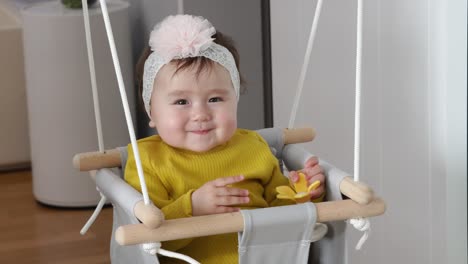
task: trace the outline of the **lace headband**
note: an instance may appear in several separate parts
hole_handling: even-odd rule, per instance
[[[189,15],[177,15],[168,17],[158,24],[154,28],[150,35],[149,45],[153,51],[146,61],[144,67],[142,96],[147,113],[150,117],[150,102],[155,78],[159,70],[166,64],[175,59],[181,59],[191,57],[205,57],[213,61],[218,63],[228,70],[236,93],[237,99],[239,99],[240,79],[234,58],[230,52],[224,47],[214,42],[212,36],[217,32],[210,22],[202,17],[197,17]]]

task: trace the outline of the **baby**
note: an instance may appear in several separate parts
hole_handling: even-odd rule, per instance
[[[288,179],[281,173],[278,161],[272,153],[264,139],[255,132],[237,128],[237,108],[239,97],[241,80],[238,68],[238,54],[230,40],[215,30],[211,23],[204,18],[187,15],[167,16],[151,33],[149,43],[152,52],[147,52],[142,59],[145,61],[142,82],[142,95],[145,108],[150,118],[149,125],[157,130],[158,134],[138,141],[140,155],[150,198],[162,211],[167,219],[231,212],[242,209],[259,208],[289,204],[290,201],[277,199],[275,188],[281,185],[289,185]],[[237,234],[227,234],[165,242],[161,244],[163,248],[185,254],[203,263],[238,263],[237,242]],[[321,196],[324,192],[324,176],[316,158],[312,158],[307,161],[303,170],[310,182],[318,180],[322,185],[311,194],[313,199]],[[129,146],[129,155],[125,172],[125,180],[135,188],[141,191],[132,150]],[[161,258],[161,263],[178,263],[177,260]],[[298,176],[296,172],[290,172],[292,182],[297,181]]]

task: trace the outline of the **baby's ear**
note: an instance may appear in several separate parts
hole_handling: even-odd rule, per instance
[[[149,127],[153,128],[157,127],[155,125],[155,122],[151,120],[150,119],[149,126]]]

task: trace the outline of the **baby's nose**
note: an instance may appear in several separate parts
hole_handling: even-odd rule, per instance
[[[211,117],[209,109],[206,108],[208,107],[202,106],[198,106],[197,108],[196,106],[193,112],[193,120],[196,121],[209,121]]]

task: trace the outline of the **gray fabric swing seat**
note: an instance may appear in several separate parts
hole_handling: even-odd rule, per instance
[[[346,225],[345,221],[327,222],[328,232],[323,238],[311,244],[314,234],[314,226],[316,219],[316,212],[314,203],[304,203],[306,204],[249,210],[241,210],[244,218],[244,231],[239,233],[239,263],[297,263],[336,264],[345,262],[345,233]],[[158,258],[144,251],[140,245],[120,246],[115,239],[116,229],[121,226],[140,223],[133,212],[135,205],[143,200],[142,194],[123,181],[123,172],[125,168],[127,153],[126,147],[119,148],[122,168],[102,169],[98,170],[95,178],[97,186],[102,193],[113,204],[113,228],[110,249],[111,262],[115,264],[134,263],[142,264],[159,263]],[[283,145],[283,131],[278,128],[270,128],[256,131],[268,142],[273,153],[289,170],[297,170],[302,168],[305,161],[312,155],[296,144]],[[341,200],[340,183],[348,174],[336,168],[322,160],[320,160],[326,179],[326,201]],[[323,228],[319,231],[324,233]]]

